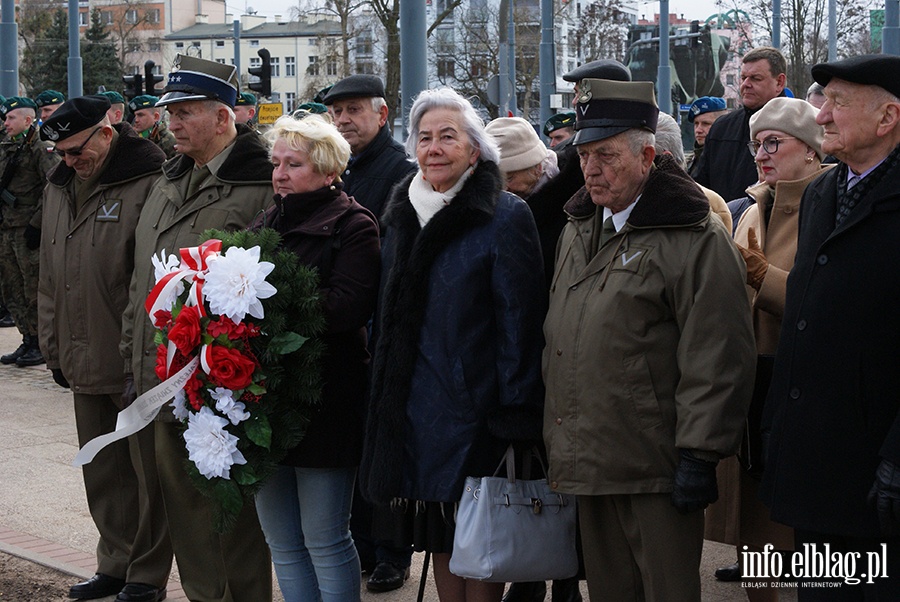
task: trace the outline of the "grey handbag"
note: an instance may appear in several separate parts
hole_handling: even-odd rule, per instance
[[[514,449],[510,446],[493,477],[467,477],[457,513],[453,550],[449,565],[450,571],[460,577],[490,582],[526,582],[569,578],[578,572],[576,546],[576,508],[574,496],[551,491],[545,467],[541,461],[544,478],[539,480],[516,479]],[[505,462],[507,477],[496,477]]]

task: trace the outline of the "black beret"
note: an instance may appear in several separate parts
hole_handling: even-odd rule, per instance
[[[900,98],[900,57],[894,55],[878,54],[856,56],[838,61],[827,63],[820,63],[813,66],[811,72],[815,81],[823,86],[827,85],[833,77],[853,83],[878,86]]]
[[[111,105],[108,97],[103,95],[91,95],[73,98],[62,104],[43,124],[40,129],[41,140],[57,142],[66,139],[99,123],[105,116]]]
[[[631,81],[632,77],[629,68],[620,62],[614,59],[601,59],[586,63],[563,75],[563,80],[571,82],[578,82],[583,79],[588,78],[621,81]]]
[[[379,77],[372,75],[352,75],[337,82],[327,93],[322,101],[323,104],[330,105],[335,101],[347,98],[356,98],[379,97],[384,98],[385,94],[384,84]]]
[[[655,133],[657,125],[659,112],[654,93],[654,84],[650,82],[625,82],[605,80],[588,79],[581,80],[577,97],[575,133],[573,144],[579,145],[609,138],[630,129],[645,129]]]

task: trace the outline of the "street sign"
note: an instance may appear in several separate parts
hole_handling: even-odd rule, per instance
[[[283,115],[283,105],[280,103],[262,103],[258,105],[258,123],[262,125],[264,124],[269,125],[274,124],[279,117]]]

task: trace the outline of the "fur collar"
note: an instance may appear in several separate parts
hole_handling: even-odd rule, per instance
[[[113,126],[118,134],[117,142],[109,162],[98,182],[98,186],[108,186],[122,183],[132,179],[160,172],[160,168],[165,160],[165,154],[156,144],[139,136],[128,123],[122,122]],[[66,186],[75,175],[75,171],[62,160],[48,175],[48,181],[54,185],[61,187]]]
[[[243,124],[237,124],[237,136],[234,142],[234,147],[229,155],[216,174],[216,178],[220,181],[235,184],[242,184],[271,183],[272,165],[269,159],[268,148],[260,135]],[[175,180],[180,178],[193,168],[195,160],[185,155],[178,154],[167,162],[163,168],[164,176],[170,180]]]
[[[710,210],[708,200],[700,188],[669,154],[656,157],[647,181],[641,193],[640,200],[632,211],[627,223],[636,228],[647,228],[669,226],[686,226],[695,224],[708,216]],[[582,187],[565,205],[565,212],[578,221],[593,216],[596,209],[586,188]]]

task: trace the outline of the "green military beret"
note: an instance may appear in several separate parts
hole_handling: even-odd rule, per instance
[[[150,95],[141,95],[133,98],[128,104],[128,105],[132,112],[142,109],[150,108],[154,107],[159,100],[158,97]]]
[[[297,107],[298,110],[305,110],[310,113],[317,114],[322,114],[327,112],[328,108],[323,104],[316,102],[308,102],[302,104]]]
[[[65,95],[60,92],[53,90],[46,90],[35,96],[35,102],[37,107],[43,107],[48,105],[59,104],[66,101]]]
[[[258,101],[255,95],[249,92],[245,92],[239,94],[236,99],[235,106],[256,106]]]
[[[567,127],[574,127],[575,121],[575,112],[565,112],[552,115],[545,123],[543,129],[543,133],[548,136],[552,132],[559,129]]]
[[[101,93],[101,95],[106,96],[109,100],[111,104],[126,104],[125,98],[118,92],[114,91],[106,91]]]
[[[0,112],[4,117],[11,111],[16,109],[25,108],[37,109],[38,108],[36,104],[32,99],[25,97],[17,97],[15,96],[6,98],[0,107]]]

